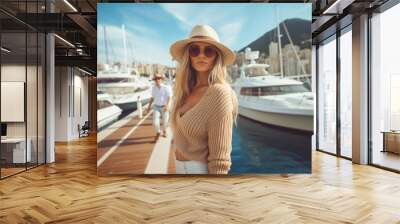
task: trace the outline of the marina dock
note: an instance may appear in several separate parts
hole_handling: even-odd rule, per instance
[[[102,176],[121,174],[135,175],[140,174],[175,174],[175,160],[173,150],[171,146],[172,142],[172,131],[168,129],[166,138],[161,136],[155,141],[156,134],[152,124],[152,112],[146,115],[140,117],[137,110],[114,123],[98,133],[98,154],[97,158],[98,174]],[[240,116],[238,117],[237,125],[233,127],[232,150],[231,156],[232,160],[232,165],[229,174],[258,173],[311,173],[311,168],[310,157],[311,139],[311,133],[275,127],[265,124]]]
[[[138,111],[135,111],[108,127],[98,133],[97,164],[98,174],[103,176],[118,174],[175,174],[175,160],[173,151],[171,149],[172,133],[170,129],[167,130],[167,137],[160,136],[156,140],[156,133],[152,125],[152,112],[144,115],[140,118]]]

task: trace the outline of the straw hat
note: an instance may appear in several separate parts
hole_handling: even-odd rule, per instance
[[[156,80],[156,78],[161,78],[163,81],[165,78],[162,74],[156,73],[158,74],[155,74],[152,80]]]
[[[178,61],[181,61],[185,49],[187,45],[193,42],[203,42],[208,43],[217,47],[222,54],[223,60],[223,65],[228,65],[233,63],[235,59],[235,53],[227,47],[220,42],[217,32],[211,27],[207,25],[195,25],[190,34],[189,38],[178,41],[171,45],[170,52],[173,58]]]

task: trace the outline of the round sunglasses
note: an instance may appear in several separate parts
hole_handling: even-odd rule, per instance
[[[208,46],[207,46],[203,48],[203,52],[206,57],[211,58],[216,56],[217,55],[217,51],[214,47]],[[200,55],[201,50],[200,46],[196,45],[190,45],[189,48],[189,53],[190,57],[196,57]]]

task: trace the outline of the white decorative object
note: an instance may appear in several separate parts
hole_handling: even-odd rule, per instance
[[[24,111],[25,89],[24,82],[1,82],[1,122],[24,122]]]
[[[13,159],[12,162],[15,163],[20,163],[31,162],[31,156],[32,158],[31,150],[32,142],[30,138],[24,139],[26,138],[9,138],[5,139],[2,139],[1,142],[2,146],[11,145],[13,146],[13,151],[12,155]],[[27,142],[26,152],[25,150],[25,139]]]

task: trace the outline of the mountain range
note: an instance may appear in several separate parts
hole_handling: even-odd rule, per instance
[[[279,24],[280,28],[280,32],[282,36],[281,39],[281,43],[282,49],[286,44],[290,44],[288,36],[284,28],[284,23],[287,28],[291,38],[294,44],[300,47],[300,49],[311,48],[311,21],[300,19],[289,19],[284,21]],[[250,47],[252,51],[260,51],[260,54],[264,52],[266,56],[269,56],[269,45],[272,41],[278,43],[277,35],[278,31],[277,27],[267,32],[246,46],[240,49],[239,52],[243,52],[248,47]]]

